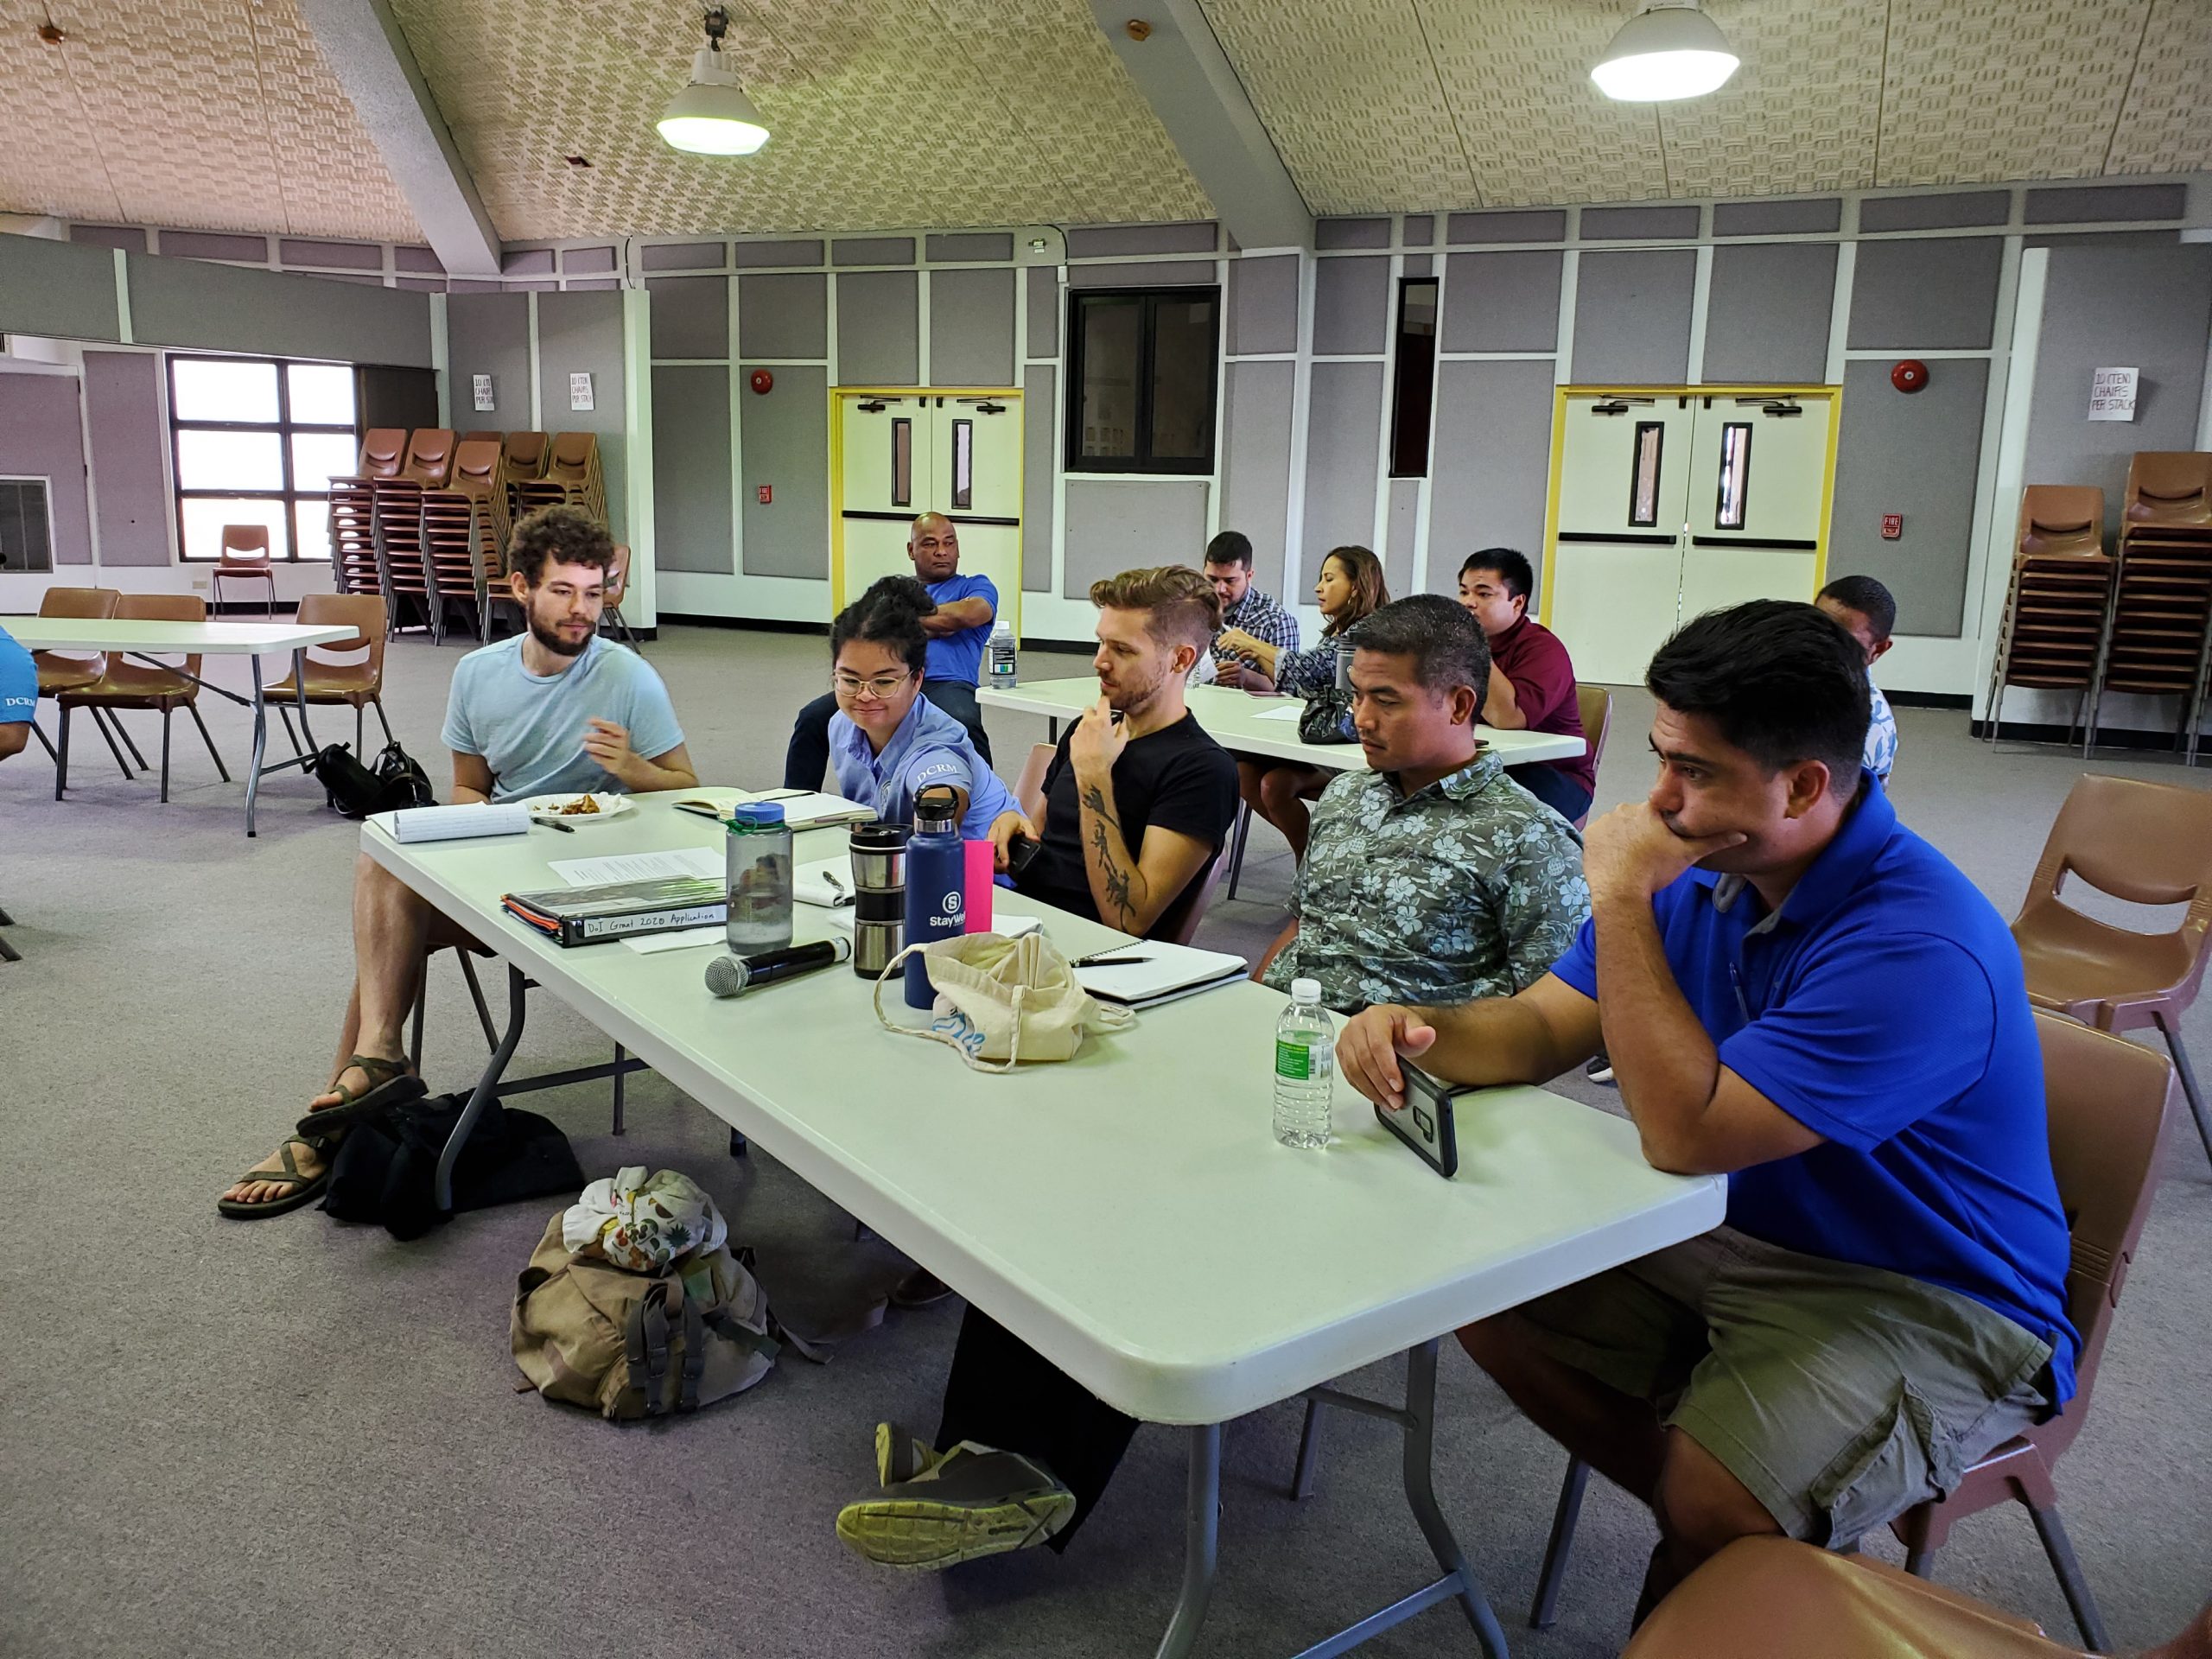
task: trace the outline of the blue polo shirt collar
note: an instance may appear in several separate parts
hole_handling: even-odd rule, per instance
[[[846,753],[868,765],[880,783],[883,779],[894,775],[919,735],[925,717],[925,711],[935,707],[918,695],[879,755],[872,750],[866,732],[849,720],[846,730],[840,734]]]
[[[1778,920],[1805,927],[1822,921],[1863,889],[1868,874],[1897,829],[1897,813],[1873,773],[1862,770],[1859,791],[1835,836],[1822,850],[1788,895],[1779,911],[1761,919],[1754,931],[1767,932]],[[1748,885],[1744,877],[1694,871],[1691,879],[1707,887],[1714,909],[1725,913],[1731,910]]]

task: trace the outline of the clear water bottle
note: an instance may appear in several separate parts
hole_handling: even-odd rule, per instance
[[[1335,1068],[1333,1027],[1328,1014],[1320,1005],[1321,987],[1316,980],[1300,977],[1292,982],[1292,1000],[1281,1016],[1275,1032],[1274,1090],[1274,1127],[1276,1139],[1286,1146],[1308,1149],[1326,1147],[1332,1135],[1332,1103]]]
[[[1011,688],[1018,684],[1018,677],[1015,641],[1011,625],[1003,620],[994,622],[988,639],[987,652],[987,686],[990,688]]]
[[[731,952],[741,955],[789,946],[793,936],[791,835],[779,803],[741,804],[734,809],[726,839],[727,912],[726,939]]]

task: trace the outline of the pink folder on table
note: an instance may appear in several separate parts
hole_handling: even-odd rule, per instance
[[[969,839],[964,842],[963,882],[965,931],[972,935],[992,931],[995,849],[990,841]]]

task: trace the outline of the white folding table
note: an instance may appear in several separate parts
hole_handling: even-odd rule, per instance
[[[0,626],[29,650],[116,652],[181,676],[182,669],[160,660],[160,655],[245,656],[251,659],[251,695],[244,696],[194,676],[200,686],[251,709],[254,725],[252,764],[246,780],[245,834],[254,837],[258,784],[263,776],[302,765],[298,758],[264,766],[266,722],[261,657],[289,652],[303,741],[310,755],[315,752],[304,697],[306,649],[312,646],[334,644],[354,636],[350,626],[274,623],[4,616]],[[57,753],[57,791],[66,779],[63,758]]]
[[[1491,1659],[1504,1654],[1504,1637],[1436,1503],[1429,1481],[1429,1433],[1439,1335],[1718,1225],[1726,1207],[1722,1180],[1666,1176],[1646,1165],[1628,1122],[1532,1087],[1487,1090],[1460,1104],[1459,1178],[1443,1181],[1375,1122],[1370,1108],[1339,1083],[1333,1146],[1319,1153],[1283,1148],[1271,1136],[1272,1042],[1283,997],[1249,981],[1141,1013],[1130,1031],[1090,1040],[1075,1059],[994,1076],[969,1071],[951,1051],[880,1029],[868,1007],[872,987],[842,966],[721,1001],[703,988],[707,948],[642,954],[618,942],[564,950],[503,913],[502,893],[559,887],[551,861],[714,843],[714,828],[649,796],[634,814],[566,835],[537,826],[524,836],[402,846],[370,824],[360,844],[372,858],[509,964],[509,1024],[440,1168],[444,1179],[474,1116],[497,1092],[520,1031],[527,976],[1107,1402],[1131,1416],[1190,1430],[1187,1548],[1181,1593],[1159,1653],[1180,1656],[1193,1645],[1213,1581],[1222,1424],[1389,1356],[1411,1354],[1405,1407],[1366,1403],[1404,1431],[1407,1497],[1442,1575],[1307,1652],[1332,1655],[1443,1599],[1458,1599]],[[1127,937],[1000,889],[995,905],[1045,917],[1047,937],[1071,957]],[[823,830],[798,836],[796,860],[836,855],[844,834]],[[798,941],[830,936],[828,912],[798,906]]]

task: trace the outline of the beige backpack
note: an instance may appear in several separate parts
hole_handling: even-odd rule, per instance
[[[592,1254],[572,1254],[563,1237],[563,1214],[556,1214],[520,1277],[511,1320],[511,1350],[526,1380],[517,1391],[535,1388],[544,1398],[594,1408],[610,1421],[687,1411],[742,1392],[766,1376],[785,1345],[808,1359],[823,1359],[821,1351],[780,1327],[751,1268],[750,1251],[734,1255],[725,1243],[695,1254],[677,1268],[657,1274],[630,1271]]]

